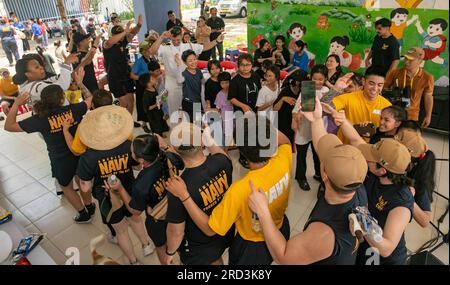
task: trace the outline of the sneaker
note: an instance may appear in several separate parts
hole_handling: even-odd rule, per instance
[[[298,180],[299,185],[301,189],[305,191],[309,191],[311,189],[309,184],[308,184],[307,180]]]
[[[314,175],[313,178],[317,181],[321,183],[322,181],[322,179],[320,175]]]
[[[113,244],[118,244],[117,237],[112,235],[111,231],[110,233],[109,231],[106,236],[106,238],[108,241],[109,242]]]
[[[142,124],[144,125],[142,127],[145,133],[151,133],[151,131],[146,124]]]
[[[138,128],[141,127],[141,124],[137,122],[134,122],[134,128]]]
[[[90,223],[92,219],[91,218],[91,217],[86,209],[85,209],[81,211],[73,218],[75,222],[75,223],[79,224],[83,224]]]
[[[153,253],[155,249],[152,245],[151,243],[147,244],[149,245],[143,246],[143,251],[144,257],[145,257]]]
[[[92,204],[86,205],[85,206],[90,216],[93,216],[95,214],[96,208],[95,204],[94,203],[90,203]]]

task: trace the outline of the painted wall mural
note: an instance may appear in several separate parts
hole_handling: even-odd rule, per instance
[[[402,53],[412,46],[421,46],[425,51],[425,69],[434,75],[435,80],[449,76],[448,62],[449,58],[448,42],[449,32],[448,24],[449,20],[447,0],[337,0],[249,0],[248,5],[248,44],[251,51],[257,50],[259,40],[263,38],[269,40],[273,46],[276,36],[283,35],[287,38],[287,45],[290,50],[297,39],[302,39],[307,45],[308,54],[312,61],[310,65],[317,63],[323,63],[329,54],[337,54],[340,58],[345,71],[362,71],[365,66],[364,62],[376,34],[375,23],[379,18],[385,17],[392,20],[391,33],[398,39]]]

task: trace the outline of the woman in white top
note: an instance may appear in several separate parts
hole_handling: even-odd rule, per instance
[[[300,95],[292,112],[293,114],[292,129],[296,132],[295,137],[295,142],[297,150],[297,162],[296,175],[295,177],[299,184],[300,188],[306,191],[310,191],[310,187],[306,178],[306,171],[307,167],[306,162],[307,152],[310,144],[311,146],[313,156],[315,173],[313,178],[321,183],[320,161],[316,153],[312,143],[311,124],[309,121],[303,118],[300,112],[301,106],[301,95]],[[325,65],[315,65],[311,71],[311,80],[315,82],[316,95],[320,100],[323,96],[323,95],[329,92],[329,88],[325,86],[327,78],[327,69]]]
[[[60,69],[60,75],[49,75],[45,72],[44,63],[38,55],[34,54],[28,54],[16,63],[16,74],[13,78],[13,83],[20,86],[20,93],[29,92],[31,96],[30,97],[31,105],[40,100],[40,96],[43,89],[49,85],[55,84],[61,86],[62,90],[67,90],[69,87],[71,82],[72,68],[72,64],[78,62],[78,54],[71,54],[61,63],[59,63]],[[64,105],[68,105],[70,103],[66,100]]]
[[[55,56],[58,60],[58,62],[64,62],[69,54],[64,46],[61,42],[61,40],[59,40],[54,43],[54,44],[56,48],[55,52]]]
[[[273,104],[278,97],[280,90],[279,85],[280,71],[278,67],[273,65],[266,69],[264,77],[265,79],[265,83],[262,87],[258,94],[256,105],[260,114],[262,113],[266,115],[271,119],[274,117],[270,114],[273,110]]]

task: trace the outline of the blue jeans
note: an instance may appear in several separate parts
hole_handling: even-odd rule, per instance
[[[49,43],[48,45],[48,34],[46,33],[44,34],[43,35],[43,40],[42,44],[44,47],[48,47]]]

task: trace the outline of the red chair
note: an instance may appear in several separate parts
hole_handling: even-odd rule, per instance
[[[94,64],[95,73],[97,80],[99,79],[101,75],[105,72],[104,59],[104,57],[102,56],[98,56],[97,59],[97,63],[96,65]]]
[[[237,63],[230,61],[223,61],[220,63],[222,68],[225,70],[237,70]]]
[[[206,69],[208,65],[208,61],[198,60],[197,63],[197,68],[202,69]]]
[[[30,111],[28,106],[25,103],[24,105],[20,105],[18,109],[18,115],[21,115],[26,113]],[[3,112],[2,108],[0,106],[0,112]]]

